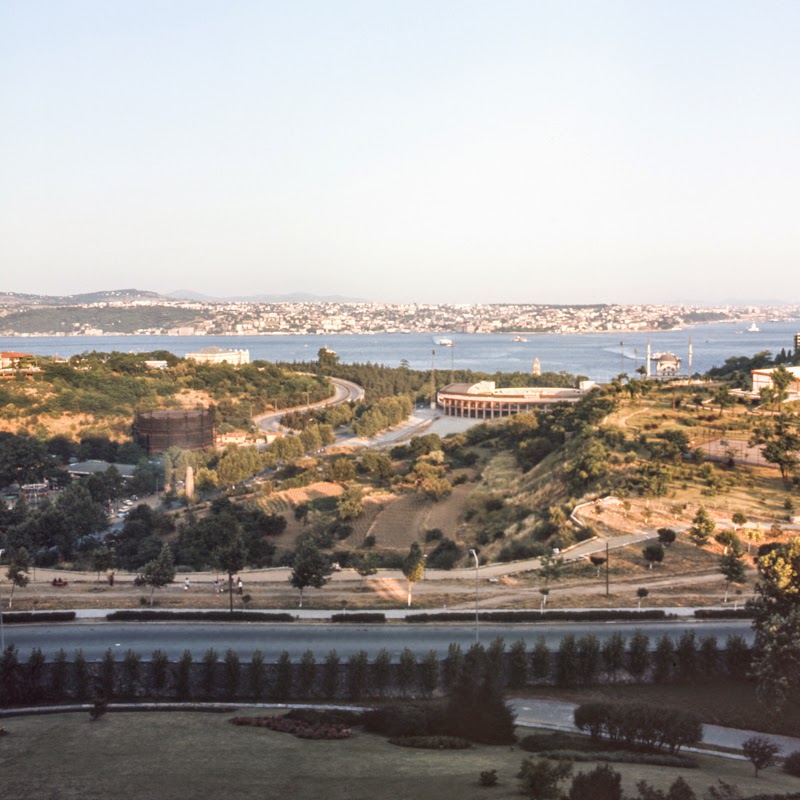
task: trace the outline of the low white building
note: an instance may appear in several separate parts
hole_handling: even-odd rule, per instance
[[[752,381],[753,387],[752,388],[753,394],[759,395],[763,388],[773,388],[772,373],[778,368],[763,368],[751,371]],[[787,389],[788,394],[796,396],[800,395],[800,367],[796,366],[786,366],[786,371],[790,373],[794,379]]]
[[[202,349],[198,352],[186,354],[186,358],[201,363],[219,364],[226,363],[237,366],[250,363],[249,350],[225,350],[216,346],[211,346]]]

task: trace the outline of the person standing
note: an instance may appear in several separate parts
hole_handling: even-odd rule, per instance
[[[243,582],[240,576],[237,581],[238,594],[241,595],[243,594]]]
[[[188,577],[189,576],[186,576],[184,582],[184,590],[188,592],[190,585],[190,581]]]

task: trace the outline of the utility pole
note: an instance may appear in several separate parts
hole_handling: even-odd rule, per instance
[[[470,553],[473,557],[475,561],[475,630],[476,644],[479,643],[479,561],[477,553],[475,549],[470,549]]]
[[[605,564],[606,568],[605,573],[606,571],[606,597],[609,598],[609,543],[607,540],[606,545],[606,559]]]
[[[455,350],[456,346],[454,341],[451,347],[451,361],[450,380],[450,384],[454,383],[454,358]]]

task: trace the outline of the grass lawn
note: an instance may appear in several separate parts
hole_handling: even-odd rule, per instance
[[[229,714],[145,713],[109,714],[97,722],[90,722],[87,714],[67,714],[2,720],[9,735],[0,739],[0,763],[3,773],[3,800],[40,798],[90,800],[97,798],[180,800],[199,797],[273,798],[354,800],[390,797],[394,800],[461,800],[520,797],[515,776],[526,753],[518,748],[478,746],[467,751],[429,751],[395,747],[378,737],[357,731],[349,741],[308,741],[264,729],[231,726]],[[711,757],[702,757],[700,770],[684,770],[636,765],[618,765],[627,791],[632,794],[639,779],[665,789],[680,773],[700,794],[720,777],[739,786],[745,796],[759,792],[785,792],[800,789],[800,781],[772,768],[754,780],[750,764]],[[484,789],[476,784],[480,770],[497,769],[501,785]],[[575,771],[588,771],[594,764],[581,764]]]

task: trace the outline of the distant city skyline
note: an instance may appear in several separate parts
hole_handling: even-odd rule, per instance
[[[796,302],[800,294],[800,239],[795,218],[800,198],[800,106],[798,102],[800,3],[774,0],[569,1],[410,0],[402,4],[196,0],[126,3],[9,0],[0,7],[0,176],[0,290],[61,295],[136,286],[166,294],[183,288],[217,297],[305,292],[391,303],[424,302],[775,304]]]

